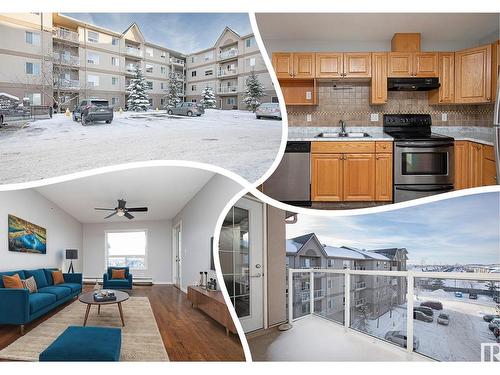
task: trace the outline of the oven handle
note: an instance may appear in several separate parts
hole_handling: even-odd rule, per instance
[[[398,190],[410,191],[423,192],[429,192],[448,191],[453,190],[453,186],[449,185],[445,187],[425,188],[405,187],[400,186],[396,186],[395,189]]]
[[[395,147],[404,148],[437,148],[454,146],[454,143],[439,144],[423,143],[417,143],[419,144],[413,143],[400,143],[395,145],[397,146]]]

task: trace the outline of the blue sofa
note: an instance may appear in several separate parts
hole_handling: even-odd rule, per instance
[[[103,289],[132,289],[133,281],[133,277],[129,271],[129,267],[108,267],[107,272],[103,274]],[[125,279],[112,279],[112,270],[114,269],[118,270],[125,269]]]
[[[80,294],[82,290],[82,283],[83,279],[81,273],[67,273],[63,274],[65,283],[54,285],[51,271],[57,269],[36,269],[34,270],[20,270],[16,271],[0,272],[0,324],[12,324],[21,326],[21,333],[24,334],[24,325],[29,323],[42,316],[56,307],[74,298]],[[27,289],[5,288],[3,283],[2,276],[5,275],[11,276],[17,273],[21,279],[26,279],[33,276],[37,284],[38,292],[30,294]]]

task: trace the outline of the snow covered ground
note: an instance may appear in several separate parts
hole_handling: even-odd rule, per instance
[[[198,117],[169,116],[164,112],[130,113],[116,114],[112,124],[108,125],[101,122],[85,127],[62,114],[56,114],[53,119],[36,121],[22,128],[10,126],[0,129],[0,183],[16,183],[48,178],[100,167],[137,161],[158,160],[186,160],[212,164],[232,171],[252,182],[260,178],[270,167],[277,155],[281,140],[281,121],[271,120],[257,120],[254,114],[246,111],[207,110],[204,116]]]
[[[442,361],[479,361],[481,343],[496,342],[493,334],[488,328],[488,323],[483,320],[483,315],[495,312],[495,304],[487,296],[482,296],[477,300],[470,300],[466,298],[456,298],[452,292],[446,292],[442,290],[434,291],[419,291],[418,296],[415,296],[415,306],[426,300],[440,301],[443,305],[443,311],[434,311],[434,322],[430,323],[414,320],[414,333],[420,344],[417,352]],[[402,305],[393,310],[391,319],[388,312],[380,318],[378,329],[376,320],[368,321],[368,333],[383,339],[386,332],[392,330],[399,330],[406,331],[406,305]],[[437,325],[437,317],[441,312],[449,314],[449,326]]]

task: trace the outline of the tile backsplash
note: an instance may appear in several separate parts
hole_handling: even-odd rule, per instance
[[[381,126],[383,113],[413,113],[432,114],[432,125],[445,126],[492,126],[493,116],[493,104],[479,105],[428,105],[427,92],[405,92],[389,91],[388,96],[388,103],[383,105],[369,105],[370,86],[369,82],[319,82],[318,87],[318,99],[319,105],[313,107],[309,106],[291,106],[287,108],[289,126],[338,126],[339,119],[345,120],[348,126]],[[377,122],[370,121],[371,113],[376,113],[380,116]],[[447,113],[448,121],[442,121],[442,113]],[[311,114],[311,122],[306,122],[306,115]]]

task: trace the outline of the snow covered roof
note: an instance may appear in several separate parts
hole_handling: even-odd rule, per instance
[[[0,93],[0,96],[4,96],[10,98],[14,100],[19,101],[19,98],[13,95],[5,93]]]
[[[287,240],[286,241],[286,252],[289,253],[295,253],[299,251],[299,249],[304,245],[294,241],[294,240],[289,239]]]
[[[366,259],[363,255],[356,251],[352,250],[348,248],[342,247],[324,246],[324,249],[328,256],[329,257],[341,258],[346,259],[354,259],[361,260]]]

